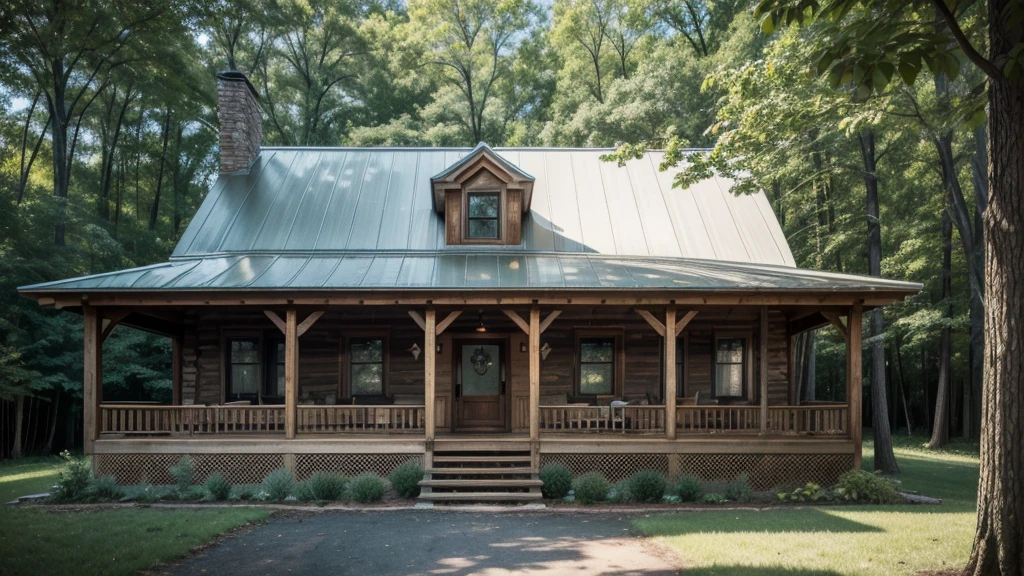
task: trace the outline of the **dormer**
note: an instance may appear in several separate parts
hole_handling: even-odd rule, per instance
[[[480,143],[467,155],[431,179],[435,210],[445,218],[446,245],[519,245],[522,240],[522,219],[530,210],[534,178],[499,155],[485,143]]]

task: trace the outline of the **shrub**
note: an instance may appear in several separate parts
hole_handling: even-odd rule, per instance
[[[181,458],[176,464],[168,469],[175,481],[177,492],[182,495],[186,494],[194,483],[195,475],[194,464],[192,458],[186,455]]]
[[[79,501],[87,498],[92,478],[90,466],[87,460],[75,457],[65,450],[59,454],[66,463],[65,469],[58,473],[58,479],[51,496],[54,500],[66,502]]]
[[[159,489],[149,484],[143,484],[135,495],[134,500],[141,503],[149,503],[156,502],[162,495]]]
[[[544,497],[550,499],[561,499],[566,497],[573,485],[572,473],[567,467],[559,463],[551,463],[542,467],[539,473],[539,478],[543,483],[541,490]]]
[[[343,498],[348,480],[339,474],[330,472],[318,472],[300,484],[296,490],[296,495],[300,500],[309,501],[335,501]]]
[[[796,488],[791,491],[780,491],[777,495],[778,500],[782,502],[815,502],[821,500],[830,500],[831,496],[829,492],[816,483],[808,482],[805,486]]]
[[[726,502],[727,498],[722,494],[710,493],[703,496],[700,501],[707,504],[721,504]]]
[[[573,488],[576,501],[585,504],[590,504],[606,500],[609,492],[609,484],[600,472],[588,472],[578,477],[573,484]]]
[[[113,501],[122,499],[124,496],[124,490],[117,483],[115,478],[110,476],[97,477],[93,482],[90,490],[93,498],[97,500]]]
[[[227,500],[230,496],[232,485],[227,480],[221,472],[217,471],[209,475],[204,485],[206,490],[211,498],[216,501],[222,501]]]
[[[727,485],[725,495],[727,499],[733,501],[741,503],[745,503],[750,501],[753,495],[753,491],[746,473],[741,473],[733,482]]]
[[[704,492],[702,483],[695,477],[688,475],[684,475],[678,479],[674,490],[682,502],[697,502],[702,497]]]
[[[280,468],[268,474],[262,485],[262,492],[267,500],[278,501],[282,501],[290,495],[294,486],[294,480],[291,472],[284,468]]]
[[[620,481],[610,487],[608,494],[607,501],[614,503],[622,503],[628,501],[628,492],[627,483],[624,481]]]
[[[629,495],[632,500],[639,502],[661,502],[667,487],[667,481],[663,475],[653,470],[642,470],[632,475],[627,482]]]
[[[408,462],[395,468],[389,476],[389,480],[393,489],[400,497],[409,499],[417,497],[420,493],[419,482],[423,479],[424,475],[423,469],[418,462]]]
[[[349,484],[349,493],[352,499],[360,503],[370,503],[379,501],[383,496],[386,490],[386,486],[384,480],[375,474],[367,473],[358,476],[351,480]]]
[[[834,491],[838,497],[848,501],[878,504],[888,504],[902,501],[896,482],[877,473],[872,473],[862,470],[851,470],[841,475]]]

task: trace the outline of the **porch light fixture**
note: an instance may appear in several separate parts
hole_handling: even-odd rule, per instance
[[[528,352],[528,346],[526,342],[522,342],[520,345],[519,349],[520,353],[524,353]]]
[[[482,310],[478,313],[479,323],[475,330],[479,333],[483,333],[488,332],[486,328],[483,321],[483,315]]]

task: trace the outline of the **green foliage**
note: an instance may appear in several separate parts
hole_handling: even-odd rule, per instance
[[[302,501],[311,501],[326,502],[339,500],[343,498],[348,480],[340,474],[329,472],[317,472],[308,479],[298,484],[295,489],[296,497]]]
[[[568,495],[573,486],[573,480],[571,471],[561,463],[551,463],[542,467],[539,473],[539,479],[543,482],[542,487],[542,493],[545,498],[552,499],[561,499]]]
[[[91,499],[105,501],[116,501],[120,500],[124,497],[125,493],[122,487],[118,485],[115,478],[110,476],[96,477],[91,483],[90,492]]]
[[[777,493],[778,500],[782,502],[801,503],[808,503],[828,500],[832,498],[832,494],[817,484],[809,481],[805,486],[796,488],[791,491],[784,491]]]
[[[701,503],[708,504],[722,504],[727,502],[728,498],[724,494],[714,493],[708,493],[703,496],[700,500]]]
[[[194,462],[190,456],[185,455],[174,465],[168,469],[175,481],[176,489],[178,493],[183,495],[188,492],[195,483],[195,475]]]
[[[748,475],[744,472],[737,476],[735,480],[727,485],[725,493],[727,499],[735,502],[746,503],[750,501],[753,495],[753,491],[749,481]]]
[[[221,472],[215,471],[207,477],[204,486],[211,499],[217,501],[221,501],[228,500],[231,493],[232,485]]]
[[[899,491],[897,481],[885,477],[880,474],[868,472],[864,470],[851,470],[841,475],[834,489],[837,498],[853,502],[859,502],[877,504],[889,504],[898,503],[904,500]]]
[[[395,468],[389,476],[389,481],[393,490],[401,497],[409,499],[418,497],[420,491],[419,482],[424,478],[424,472],[422,466],[417,462],[408,462]]]
[[[685,475],[680,477],[677,481],[673,492],[679,497],[682,502],[695,502],[699,500],[704,493],[703,484],[695,477],[689,475]]]
[[[262,491],[266,499],[272,501],[282,501],[292,494],[295,482],[291,471],[284,468],[280,468],[269,473],[262,483]]]
[[[375,474],[367,473],[355,477],[350,482],[348,488],[349,494],[354,501],[361,503],[371,503],[379,501],[384,496],[386,489],[386,485],[383,479]]]
[[[601,472],[592,471],[584,474],[575,479],[572,485],[574,493],[575,500],[582,504],[590,504],[605,501],[609,493],[609,484]]]
[[[634,473],[627,481],[627,488],[630,499],[637,502],[661,502],[667,488],[667,480],[661,473],[651,470],[644,470]]]
[[[51,495],[52,499],[59,502],[76,502],[88,498],[92,477],[89,460],[71,455],[67,450],[59,454],[65,463],[64,469],[58,475],[56,484]]]

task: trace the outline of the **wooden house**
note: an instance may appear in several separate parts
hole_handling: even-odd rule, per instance
[[[235,483],[256,483],[275,468],[288,467],[300,479],[322,470],[387,473],[401,463],[416,459],[427,471],[422,499],[523,500],[538,498],[536,472],[548,462],[562,462],[577,474],[597,469],[614,482],[642,469],[724,481],[746,471],[757,488],[809,481],[828,483],[861,461],[862,313],[917,293],[921,285],[799,269],[765,195],[733,196],[728,181],[715,176],[684,190],[672,188],[673,173],[657,170],[663,154],[654,151],[621,167],[600,159],[607,150],[518,148],[262,148],[258,99],[247,79],[232,73],[219,75],[220,174],[167,263],[20,288],[23,295],[85,316],[85,451],[93,455],[95,472],[126,482],[168,483],[167,467],[185,454],[193,456],[200,478],[218,469]],[[116,404],[104,402],[102,343],[119,323],[168,336],[173,340],[173,404]],[[825,324],[835,326],[847,341],[846,398],[836,402],[801,402],[794,383],[794,336]]]

